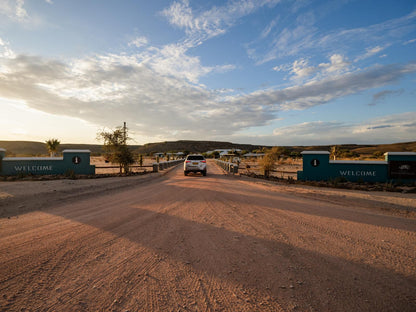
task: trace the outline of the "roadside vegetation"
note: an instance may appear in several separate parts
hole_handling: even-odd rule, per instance
[[[46,147],[50,156],[51,157],[55,157],[58,151],[58,148],[60,144],[60,141],[57,139],[53,138],[46,141],[45,140]]]
[[[133,153],[127,144],[127,141],[132,139],[128,137],[128,130],[126,126],[123,127],[117,127],[115,130],[105,131],[104,130],[98,133],[97,138],[103,140],[104,144],[105,158],[110,162],[119,164],[120,173],[129,173],[129,165],[135,163],[135,158]]]

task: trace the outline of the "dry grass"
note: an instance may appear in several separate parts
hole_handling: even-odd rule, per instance
[[[302,159],[293,159],[289,158],[287,159],[282,159],[278,160],[275,164],[275,168],[270,174],[270,176],[287,179],[289,178],[297,180],[297,171],[302,170]],[[243,174],[252,174],[261,175],[262,173],[261,167],[256,159],[243,159],[239,167],[239,172]]]
[[[91,158],[91,165],[95,165],[96,167],[95,173],[98,174],[115,174],[119,173],[119,169],[118,164],[109,163],[105,162],[105,160],[103,156],[94,156],[92,157]],[[154,158],[150,157],[143,157],[143,165],[144,167],[137,167],[140,165],[137,163],[133,164],[131,168],[130,167],[131,172],[141,172],[152,171],[152,167],[145,167],[147,166],[152,166],[152,164],[157,161]]]

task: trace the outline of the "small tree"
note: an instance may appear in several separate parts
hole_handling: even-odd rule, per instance
[[[117,127],[115,130],[107,132],[104,130],[98,133],[97,137],[104,140],[104,150],[106,153],[106,157],[110,162],[114,163],[118,163],[120,168],[120,173],[124,172],[127,173],[129,172],[129,165],[135,162],[134,156],[131,150],[127,147],[127,142],[130,138],[128,136],[126,127]]]
[[[336,160],[337,157],[341,155],[338,154],[340,154],[340,150],[339,146],[335,145],[331,147],[331,153],[330,151],[331,157],[334,159],[332,160]]]
[[[58,149],[59,144],[60,146],[60,141],[57,139],[50,139],[46,141],[45,140],[46,147],[50,155],[50,157],[55,157]]]
[[[278,147],[274,147],[270,150],[267,150],[263,158],[259,160],[259,164],[263,171],[264,171],[264,175],[266,178],[269,177],[270,173],[275,167],[275,162],[277,161],[280,154],[280,150]]]

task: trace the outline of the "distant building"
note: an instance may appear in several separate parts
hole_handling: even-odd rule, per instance
[[[154,153],[153,156],[156,157],[162,158],[166,156],[169,156],[170,158],[175,157],[180,158],[184,156],[184,153],[183,152],[171,153],[167,153],[157,152],[159,153]]]
[[[245,158],[256,157],[264,157],[265,154],[263,153],[247,153],[241,156]]]
[[[212,151],[207,151],[206,154],[208,155],[212,154],[216,152],[218,152],[220,157],[222,157],[232,153],[241,153],[242,150],[240,149],[235,149],[232,148],[228,149],[216,149]]]

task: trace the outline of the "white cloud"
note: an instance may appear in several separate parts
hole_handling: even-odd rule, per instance
[[[368,47],[367,52],[366,54],[371,56],[378,53],[386,48],[384,47],[377,46],[373,48],[369,48]]]
[[[74,61],[71,66],[58,62],[35,57],[21,56],[8,60],[9,72],[0,77],[0,93],[2,97],[24,100],[32,108],[54,114],[76,116],[94,123],[104,125],[123,120],[132,125],[132,130],[140,135],[151,135],[158,134],[169,139],[173,132],[179,136],[187,134],[190,129],[195,138],[200,136],[211,137],[223,134],[230,135],[248,127],[261,126],[276,118],[276,112],[281,109],[300,109],[356,91],[358,89],[369,88],[398,77],[405,72],[416,69],[402,67],[396,68],[396,73],[383,77],[369,85],[362,86],[363,81],[370,75],[379,76],[375,69],[365,74],[357,74],[352,77],[344,77],[345,81],[337,80],[329,81],[269,92],[258,92],[246,97],[236,97],[232,100],[222,100],[220,94],[199,87],[193,86],[178,78],[161,75],[132,57],[113,55],[106,55],[98,57]],[[347,89],[346,93],[337,93],[339,86],[342,90]]]
[[[291,70],[292,68],[292,64],[283,64],[273,67],[274,72],[275,71],[279,71],[277,72],[281,71],[286,72]]]
[[[347,71],[350,65],[350,63],[343,55],[337,54],[335,54],[330,57],[330,63],[323,63],[318,66],[322,68],[323,68],[326,73],[333,74],[340,74]]]
[[[142,36],[143,37],[138,37],[133,40],[127,44],[130,46],[134,46],[138,48],[140,48],[147,45],[148,44],[148,40],[147,38]]]
[[[185,80],[159,73],[133,56],[113,55],[103,55],[75,61],[69,64],[37,57],[19,55],[4,62],[7,70],[0,77],[0,97],[23,100],[31,108],[53,114],[78,117],[95,124],[106,125],[126,120],[136,134],[152,136],[156,133],[162,137],[171,138],[172,132],[182,135],[190,131],[196,139],[202,135],[229,133],[240,129],[241,124],[230,122],[234,116],[242,117],[250,125],[264,123],[265,114],[250,107],[233,107],[221,102],[218,93],[190,84]]]
[[[205,41],[222,33],[227,29],[232,26],[233,22],[240,17],[250,13],[259,7],[278,2],[277,0],[266,0],[258,1],[250,0],[237,2],[231,1],[221,7],[213,7],[209,10],[195,13],[192,9],[188,0],[175,1],[167,8],[160,13],[166,17],[171,24],[185,30],[186,36],[178,42],[165,45],[161,47],[149,46],[147,38],[143,37],[136,38],[129,43],[129,46],[135,46],[143,50],[135,55],[136,59],[161,75],[184,79],[193,84],[198,84],[201,77],[210,73],[222,73],[235,69],[235,65],[227,64],[212,66],[203,66],[199,56],[192,55],[192,49],[201,44]]]
[[[28,12],[26,8],[27,6],[25,0],[0,0],[0,25],[7,25],[8,23],[15,24],[19,24],[27,29],[32,30],[39,27],[47,24],[40,16],[32,12]],[[54,2],[46,0],[44,1],[52,5]]]
[[[294,79],[302,79],[310,76],[316,72],[317,68],[312,66],[308,66],[308,61],[304,59],[301,59],[294,62],[292,68],[292,72],[294,75]]]
[[[267,26],[261,33],[260,35],[260,39],[263,39],[269,36],[269,35],[273,30],[276,26],[278,23],[279,19],[277,16],[277,18],[271,21]]]
[[[199,57],[188,55],[188,46],[184,43],[179,43],[177,44],[169,44],[160,48],[150,47],[144,51],[135,55],[135,59],[145,64],[161,75],[165,75],[187,80],[192,83],[197,84],[201,76],[207,75],[208,73],[219,72],[224,72],[235,69],[235,66],[228,64],[209,67],[202,65]]]
[[[228,68],[206,68],[200,65],[199,58],[186,56],[184,47],[171,45],[160,49],[146,49],[143,54],[127,55],[108,54],[74,60],[70,63],[40,57],[20,55],[10,58],[3,58],[1,63],[0,88],[0,97],[24,101],[31,108],[53,114],[80,118],[91,123],[105,126],[127,121],[134,134],[145,137],[162,137],[166,140],[178,138],[214,138],[224,135],[233,136],[246,129],[267,125],[277,119],[280,110],[299,110],[322,104],[337,98],[385,85],[391,84],[407,74],[416,72],[416,64],[377,66],[361,71],[332,75],[300,85],[288,88],[253,92],[247,95],[228,95],[219,90],[211,90],[193,83],[200,76],[212,71]],[[344,63],[343,58],[334,57],[325,69]],[[176,69],[174,61],[182,62]]]
[[[330,76],[334,76],[344,74],[352,70],[350,63],[345,57],[339,54],[335,54],[330,56],[329,63],[322,63],[317,66],[310,65],[307,59],[302,58],[293,62],[293,64],[284,64],[274,67],[273,70],[277,71],[290,72],[291,76],[290,79],[298,84],[302,83],[306,81],[312,82],[313,81],[318,81],[326,78]]]
[[[25,10],[24,5],[24,0],[1,0],[0,3],[0,14],[12,20],[23,21],[25,21],[28,17],[27,11]]]
[[[402,44],[405,45],[411,44],[416,42],[416,38],[414,39],[412,39],[407,41]]]
[[[199,28],[199,24],[195,21],[192,10],[189,6],[189,0],[182,0],[181,2],[177,1],[171,4],[172,5],[161,13],[166,16],[171,24],[176,26],[180,28],[185,28],[188,32],[192,32],[195,28]]]
[[[349,123],[334,121],[319,121],[307,122],[286,127],[276,128],[273,132],[274,140],[279,142],[280,145],[303,145],[326,144],[356,143],[369,144],[396,142],[399,140],[406,141],[413,141],[416,130],[416,112],[406,112],[408,113],[396,114],[372,119],[358,123]]]
[[[363,60],[371,57],[377,54],[386,49],[386,48],[391,45],[387,45],[383,47],[379,46],[376,46],[371,48],[367,48],[365,53],[362,55],[358,56],[355,60],[355,62]]]
[[[169,23],[181,29],[184,29],[188,37],[192,41],[195,46],[206,40],[224,33],[240,18],[249,14],[266,5],[271,6],[275,5],[281,1],[279,0],[255,0],[229,1],[224,5],[219,7],[213,6],[210,10],[199,12],[196,15],[189,4],[189,0],[174,1],[170,7],[162,11],[162,15],[168,19]]]
[[[319,80],[313,80],[304,84],[283,89],[259,91],[234,99],[235,105],[249,105],[253,103],[266,106],[272,106],[276,109],[283,110],[290,110],[294,109],[299,110],[314,106],[323,104],[335,99],[366,90],[390,84],[395,82],[407,74],[416,72],[416,63],[411,63],[404,65],[380,65],[371,67],[364,70],[346,73],[339,75],[331,75]]]
[[[273,135],[285,137],[285,136],[290,137],[295,139],[301,137],[305,140],[308,140],[319,137],[326,136],[327,138],[331,138],[334,131],[339,131],[343,134],[345,132],[344,128],[348,127],[343,123],[334,121],[330,122],[318,121],[312,122],[306,122],[286,127],[277,128],[273,130]]]
[[[16,57],[15,56],[15,54],[10,47],[8,42],[3,41],[1,37],[0,39],[0,74],[2,71],[1,62],[1,58],[7,59]]]
[[[399,18],[388,20],[381,23],[358,28],[348,29],[336,29],[329,31],[323,31],[316,26],[313,12],[307,12],[303,14],[296,13],[297,18],[293,16],[294,23],[281,29],[276,25],[272,26],[280,31],[269,33],[266,28],[263,32],[269,35],[267,37],[261,36],[256,40],[247,45],[247,52],[250,57],[255,60],[257,64],[261,64],[285,57],[296,55],[309,55],[317,50],[322,53],[335,54],[340,54],[340,52],[348,54],[358,54],[362,52],[354,50],[354,47],[361,46],[363,42],[372,46],[362,55],[357,56],[357,61],[367,58],[376,54],[387,47],[416,29],[416,25],[414,21],[416,17],[416,10]],[[266,51],[262,48],[264,44],[269,44],[269,48]],[[392,42],[388,45],[384,45],[388,41]],[[288,16],[282,23],[286,21],[291,16]]]
[[[189,56],[186,54],[187,50],[186,46],[175,44],[171,44],[165,46],[161,49],[152,58],[148,60],[148,64],[158,73],[164,75],[169,75],[186,79],[193,83],[197,83],[200,76],[202,76],[210,72],[212,68],[205,67],[201,65],[200,58],[195,56]]]
[[[272,41],[273,45],[265,55],[260,57],[254,56],[257,60],[257,64],[261,64],[266,63],[272,60],[285,56],[292,56],[300,53],[300,51],[314,47],[313,46],[313,38],[316,28],[305,25],[299,25],[293,29],[287,28],[283,29],[279,34],[279,36]]]
[[[367,138],[376,137],[382,138],[384,135],[391,138],[400,138],[403,140],[414,140],[414,135],[411,134],[416,132],[416,112],[407,112],[405,113],[385,116],[370,120],[365,124],[357,125],[352,128],[352,133],[357,134],[365,134]]]

